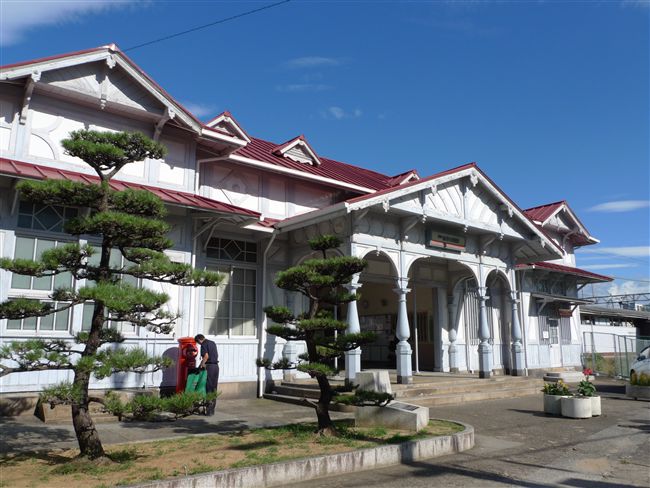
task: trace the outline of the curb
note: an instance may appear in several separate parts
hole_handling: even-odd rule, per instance
[[[268,488],[306,480],[368,470],[427,459],[464,451],[474,447],[474,428],[470,425],[453,421],[465,427],[464,431],[452,435],[427,438],[394,445],[388,445],[354,451],[243,468],[226,470],[150,482],[130,486],[134,488],[194,488],[209,487]]]

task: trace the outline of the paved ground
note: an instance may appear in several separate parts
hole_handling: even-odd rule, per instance
[[[624,398],[622,385],[609,382],[599,386],[603,396],[601,417],[584,420],[549,417],[540,412],[542,400],[541,396],[532,396],[507,400],[499,400],[430,409],[433,417],[459,420],[474,425],[476,432],[476,445],[474,449],[454,456],[447,456],[426,461],[343,476],[311,481],[288,486],[293,488],[402,487],[489,487],[520,486],[537,488],[562,486],[566,487],[605,488],[638,486],[650,487],[650,403],[633,401]]]
[[[548,417],[541,413],[541,395],[505,400],[497,400],[431,409],[432,417],[458,420],[474,425],[476,432],[476,447],[466,453],[395,467],[297,484],[293,488],[394,487],[427,487],[431,486],[468,487],[514,486],[541,487],[557,486],[607,488],[633,486],[650,486],[650,404],[624,399],[622,385],[610,382],[601,384],[603,416],[587,420],[576,420]],[[314,420],[313,410],[259,399],[255,400],[220,401],[215,417],[193,417],[175,422],[153,423],[106,423],[97,425],[104,444],[142,441],[164,438]],[[0,452],[30,451],[77,446],[70,424],[43,424],[34,418],[27,418],[19,421],[0,419]]]

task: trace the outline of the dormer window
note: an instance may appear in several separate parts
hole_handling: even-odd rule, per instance
[[[273,154],[304,164],[309,164],[315,166],[320,165],[321,161],[306,140],[303,135],[301,135],[281,145],[277,146],[272,150]]]
[[[230,136],[241,139],[247,142],[247,143],[251,141],[246,133],[236,121],[230,112],[225,111],[207,123],[206,126],[210,128],[224,133]]]

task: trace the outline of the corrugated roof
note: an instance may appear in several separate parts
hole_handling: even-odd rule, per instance
[[[127,189],[146,190],[156,195],[168,204],[205,210],[221,213],[234,214],[254,218],[261,217],[258,212],[217,201],[195,194],[118,180],[111,180],[110,185],[112,189],[119,191]],[[30,179],[63,179],[77,182],[92,183],[96,184],[100,179],[96,176],[59,169],[41,165],[4,158],[0,158],[0,174],[15,176]]]
[[[534,221],[543,223],[544,222],[559,209],[562,205],[566,205],[566,201],[561,201],[542,205],[524,210],[525,214]]]
[[[520,264],[515,267],[518,269],[534,269],[538,268],[582,277],[597,281],[608,282],[613,281],[613,278],[578,268],[547,262],[536,262],[529,264]]]
[[[236,151],[237,155],[295,170],[337,180],[342,182],[375,190],[382,190],[391,186],[391,177],[377,172],[338,161],[319,156],[321,164],[315,166],[305,163],[296,162],[288,158],[276,155],[274,151],[278,148],[278,144],[257,138],[251,136],[251,142],[244,147]]]

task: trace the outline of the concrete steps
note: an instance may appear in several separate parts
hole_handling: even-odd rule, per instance
[[[428,407],[442,405],[449,405],[488,400],[519,397],[540,394],[544,383],[542,378],[524,377],[499,376],[488,379],[481,379],[466,376],[456,377],[449,375],[429,379],[425,377],[417,377],[415,383],[407,385],[397,384],[391,384],[396,400]],[[320,393],[316,383],[309,380],[301,380],[292,382],[283,382],[273,387],[271,392],[264,395],[265,398],[293,404],[303,404],[303,398],[317,399]],[[333,386],[342,383],[338,381],[332,381]]]

